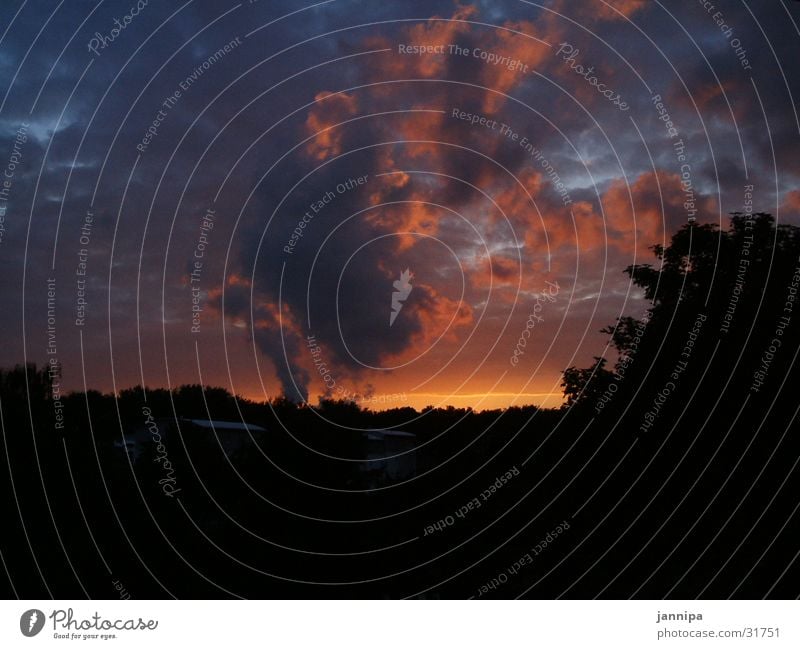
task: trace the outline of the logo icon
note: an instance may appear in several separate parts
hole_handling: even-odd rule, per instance
[[[396,290],[392,292],[392,300],[390,317],[389,322],[390,328],[401,311],[403,303],[409,296],[413,288],[410,282],[414,276],[408,268],[400,274],[400,279],[393,282],[393,286]]]
[[[45,615],[41,610],[35,609],[31,609],[22,614],[20,621],[20,629],[23,635],[27,637],[32,637],[38,634],[44,626],[45,622]]]

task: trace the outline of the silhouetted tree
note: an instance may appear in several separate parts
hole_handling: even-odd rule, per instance
[[[589,368],[581,369],[571,366],[564,371],[561,384],[566,400],[565,407],[580,407],[584,405],[594,403],[604,392],[613,379],[613,373],[605,368],[607,362],[606,358],[595,357],[595,364]]]

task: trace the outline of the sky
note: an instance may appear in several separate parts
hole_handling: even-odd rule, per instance
[[[116,2],[68,2],[3,2],[0,8],[0,296],[0,366],[59,363],[65,390],[119,390],[138,384],[173,387],[187,383],[217,385],[258,401],[284,394],[294,400],[350,397],[369,407],[448,405],[480,409],[529,404],[558,406],[562,371],[610,353],[604,328],[622,315],[642,316],[648,305],[623,270],[631,264],[656,263],[651,250],[689,221],[725,225],[729,211],[769,211],[782,223],[800,223],[799,2],[709,1],[666,3],[655,1],[390,1]]]

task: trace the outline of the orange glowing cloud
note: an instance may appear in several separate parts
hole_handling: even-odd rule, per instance
[[[800,190],[792,190],[786,194],[783,204],[781,206],[781,211],[788,212],[795,214],[800,214]]]
[[[401,30],[396,40],[381,36],[373,36],[365,39],[365,48],[391,50],[379,59],[369,71],[370,80],[381,82],[391,79],[458,79],[462,72],[469,69],[468,81],[487,89],[470,88],[466,89],[451,85],[445,88],[441,94],[451,96],[466,92],[473,97],[479,92],[482,110],[487,114],[495,114],[506,101],[502,94],[507,94],[527,79],[550,56],[550,47],[544,42],[553,37],[552,16],[543,17],[541,26],[531,21],[509,22],[495,28],[470,23],[477,13],[477,7],[459,5],[449,18],[434,17],[427,21]],[[407,92],[407,88],[393,84],[382,84],[369,89],[375,99],[396,100]],[[417,55],[399,52],[400,44],[405,48],[432,46],[439,48],[436,52]],[[450,45],[459,45],[465,48],[458,53],[450,51]],[[460,102],[444,101],[447,105]]]
[[[401,146],[403,153],[412,159],[416,159],[433,156],[435,159],[442,155],[442,146],[436,143],[442,140],[442,134],[444,127],[445,114],[436,112],[413,112],[405,115],[400,122],[397,130],[403,140],[411,140]]]
[[[474,315],[472,307],[466,303],[457,301],[439,293],[430,286],[422,285],[421,288],[426,289],[430,295],[432,308],[419,310],[418,314],[422,324],[421,333],[418,340],[413,340],[417,344],[430,345],[439,333],[445,330],[444,339],[450,342],[457,342],[461,339],[457,329],[469,326],[473,323]]]
[[[418,239],[414,234],[422,234],[435,237],[439,229],[439,220],[443,217],[441,209],[423,202],[424,198],[417,194],[412,194],[407,201],[400,204],[383,205],[367,213],[366,219],[368,223],[390,231],[398,233],[398,238],[397,252],[403,252],[414,246]]]
[[[401,190],[407,186],[411,179],[410,175],[401,171],[393,172],[394,162],[390,154],[378,156],[384,161],[376,163],[379,170],[386,170],[384,175],[376,177],[375,188],[369,196],[369,204],[375,206],[385,202],[389,196],[398,190]]]
[[[251,283],[250,279],[240,274],[232,272],[227,275],[227,282],[228,286],[239,286],[250,287]]]
[[[530,200],[519,186],[509,186],[496,194],[497,203],[510,217],[515,231],[523,240],[527,260],[522,287],[525,291],[530,280],[540,272],[563,272],[580,255],[582,267],[589,259],[600,260],[609,250],[629,261],[651,257],[650,246],[664,242],[669,233],[688,221],[687,198],[679,175],[659,171],[641,174],[631,184],[625,178],[612,181],[600,197],[600,203],[583,200],[564,205],[547,192],[548,184],[531,171],[525,183],[541,213],[540,218]],[[715,209],[713,199],[695,192],[693,199],[698,221],[708,220]],[[537,273],[528,273],[533,268]]]
[[[374,36],[366,39],[366,45],[372,49],[388,48],[394,50],[373,71],[379,81],[391,77],[404,79],[425,78],[445,78],[450,55],[446,48],[444,53],[436,53],[417,55],[400,53],[395,43],[384,37]],[[411,48],[417,47],[449,45],[457,42],[461,36],[469,32],[471,26],[467,21],[477,13],[477,6],[458,6],[452,15],[446,19],[436,16],[427,21],[402,30],[398,42]],[[377,92],[393,92],[385,86]]]
[[[284,302],[280,310],[278,304],[268,300],[261,299],[252,307],[253,329],[257,332],[276,334],[283,330],[285,336],[293,335],[299,337],[303,336],[301,324],[288,303]],[[249,323],[250,315],[251,283],[250,279],[236,272],[228,273],[226,278],[224,294],[227,319],[235,326],[240,327]],[[223,287],[208,289],[207,295],[206,308],[210,313],[222,314]]]
[[[709,114],[730,115],[726,98],[737,121],[744,122],[751,108],[748,102],[733,100],[747,95],[747,87],[743,81],[735,79],[725,79],[719,82],[709,79],[699,77],[695,79],[690,79],[686,82],[674,81],[670,90],[666,102],[676,118],[681,110],[694,114],[698,111],[703,115]],[[689,95],[684,84],[688,85],[690,89]]]
[[[485,93],[482,106],[486,114],[494,114],[506,103],[506,98],[500,93],[507,94],[522,82],[551,55],[551,48],[534,36],[544,39],[544,34],[538,35],[538,28],[533,22],[508,23],[503,25],[506,29],[497,29],[481,48],[497,57],[493,60],[507,60],[505,64],[483,63],[479,76],[481,84],[495,91]]]
[[[589,259],[600,259],[606,246],[613,242],[609,240],[606,230],[607,225],[592,203],[588,201],[577,201],[567,206],[559,204],[543,207],[544,226],[528,230],[525,235],[525,249],[529,251],[530,262],[529,266],[534,272],[524,274],[523,290],[532,290],[542,274],[550,274],[561,275],[573,272],[579,257],[581,267],[585,267]]]
[[[400,353],[382,355],[382,362],[389,364],[399,363],[425,352],[440,338],[444,342],[459,343],[463,338],[461,330],[474,324],[474,312],[472,306],[466,302],[451,298],[425,283],[418,283],[414,285],[415,299],[406,303],[406,307],[417,320],[420,326],[410,339],[410,344]]]
[[[506,184],[504,188],[494,194],[493,198],[502,213],[495,211],[493,215],[497,220],[502,220],[504,214],[515,229],[519,228],[521,231],[516,233],[520,239],[524,234],[524,229],[534,227],[540,227],[538,216],[535,205],[530,199],[536,200],[542,190],[543,182],[541,174],[527,167],[516,176],[520,184],[515,182]]]
[[[713,199],[701,195],[694,188],[693,195],[685,192],[679,175],[659,171],[641,174],[630,186],[625,179],[614,180],[602,198],[606,221],[614,243],[619,249],[645,257],[649,256],[648,247],[656,243],[663,243],[668,234],[687,222],[692,210],[696,210],[697,221],[705,221],[715,208]]]
[[[658,186],[654,174],[643,174],[633,183],[629,185],[626,178],[614,180],[602,197],[604,215],[610,238],[617,247],[632,254],[638,253],[647,257],[647,247],[662,240],[666,229],[665,218],[658,197]],[[679,176],[663,174],[659,181],[663,181],[661,191],[666,201],[681,194]]]
[[[322,91],[315,96],[316,103],[309,113],[305,123],[308,134],[315,136],[309,142],[306,149],[308,154],[315,159],[321,161],[339,155],[342,150],[343,134],[342,127],[336,126],[354,116],[358,110],[356,98],[345,93],[333,93],[326,91]]]
[[[577,16],[584,21],[592,20],[601,21],[621,21],[632,16],[647,6],[647,0],[591,0],[587,2],[577,2],[565,0],[558,0],[553,6],[554,10],[569,16],[575,16],[577,10]]]

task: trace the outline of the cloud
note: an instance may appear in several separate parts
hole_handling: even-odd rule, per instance
[[[310,111],[305,124],[307,132],[314,137],[307,144],[307,150],[310,156],[319,161],[339,155],[342,151],[342,143],[344,136],[343,127],[338,125],[357,114],[358,109],[355,97],[342,93],[336,94],[325,90],[315,95],[316,104]]]
[[[441,380],[450,384],[490,347],[513,305],[513,319],[548,278],[558,278],[564,292],[547,323],[557,327],[556,314],[568,313],[564,336],[546,365],[555,373],[584,335],[612,321],[625,304],[628,278],[620,271],[631,262],[653,260],[647,246],[660,243],[687,220],[680,165],[648,91],[661,94],[686,144],[699,220],[715,220],[723,209],[740,209],[744,182],[756,185],[754,209],[780,210],[784,219],[800,219],[798,129],[792,105],[797,72],[785,64],[786,84],[775,63],[791,60],[798,40],[786,15],[762,5],[725,9],[757,72],[745,74],[728,40],[696,3],[669,7],[694,43],[654,3],[556,0],[538,8],[524,3],[425,1],[316,6],[299,11],[289,0],[239,7],[201,34],[197,31],[220,16],[212,7],[188,7],[121,70],[121,66],[164,16],[155,7],[97,59],[74,94],[59,126],[55,123],[87,62],[84,36],[107,29],[114,15],[101,8],[49,72],[87,10],[76,5],[58,11],[13,84],[2,122],[9,137],[23,119],[32,121],[24,168],[18,169],[5,223],[4,330],[18,332],[23,256],[28,255],[26,300],[33,352],[39,350],[42,286],[50,267],[57,216],[63,206],[57,260],[60,318],[72,311],[76,229],[93,197],[98,221],[91,246],[93,323],[105,324],[106,300],[111,300],[116,377],[138,377],[136,342],[141,329],[145,378],[164,383],[168,354],[171,380],[197,380],[194,347],[187,344],[187,269],[197,237],[197,222],[227,174],[202,280],[211,301],[199,339],[203,362],[224,370],[230,353],[234,378],[251,375],[253,345],[269,366],[267,384],[298,398],[321,387],[303,340],[313,333],[339,380],[358,384],[401,381],[401,373],[369,370],[414,357],[444,337],[412,370],[423,376],[438,363],[454,361]],[[254,28],[256,18],[272,20],[296,12],[258,32],[183,96],[138,164],[123,206],[120,202],[138,141],[178,82],[221,44]],[[582,50],[580,58],[632,105],[623,115],[554,54],[562,40]],[[0,66],[15,71],[42,23],[29,2],[14,27]],[[106,328],[84,338],[89,383],[111,385]],[[416,274],[415,287],[393,328],[387,326],[393,281],[407,266]],[[506,123],[547,158],[546,166],[497,129],[454,118],[452,109]],[[329,191],[336,197],[313,218],[291,256],[282,248],[304,214]],[[458,45],[470,54],[402,55],[397,45]],[[61,328],[66,364],[80,368],[77,332]],[[275,51],[290,49],[226,87],[263,57],[263,37]],[[366,184],[340,195],[336,185],[361,174],[370,176]],[[250,99],[278,79],[286,83],[235,117]],[[257,181],[285,152],[311,137],[274,168],[250,197]],[[465,357],[452,355],[473,327],[478,327]],[[197,37],[155,77],[153,71],[196,33]],[[3,352],[11,363],[20,359],[15,333]],[[218,332],[233,331],[237,341],[224,348]],[[217,327],[223,280],[226,321]],[[625,19],[632,19],[661,49],[657,49]],[[752,21],[751,10],[769,39],[768,47]],[[561,195],[548,166],[557,174],[569,197]],[[36,216],[25,251],[28,214]],[[53,143],[42,168],[42,155],[53,131]],[[43,86],[39,104],[31,117],[32,101]],[[582,111],[558,86],[585,105]],[[489,359],[505,369],[506,357]],[[585,342],[587,360],[597,350]],[[472,55],[479,49],[495,62]],[[29,204],[39,181],[36,205]]]
[[[224,297],[222,288],[211,289],[208,293],[207,308],[220,314],[224,315],[237,326],[248,325],[252,338],[261,352],[271,360],[283,395],[293,400],[307,401],[311,375],[309,355],[303,330],[290,304],[284,303],[281,309],[276,302],[268,301],[262,297],[251,303],[251,281],[235,272],[227,276]]]
[[[624,21],[643,9],[648,5],[647,0],[588,0],[578,3],[567,0],[556,0],[552,6],[553,10],[583,22],[587,22]]]
[[[780,208],[781,212],[788,213],[787,215],[796,219],[800,216],[800,190],[790,190],[784,197],[783,203]]]

